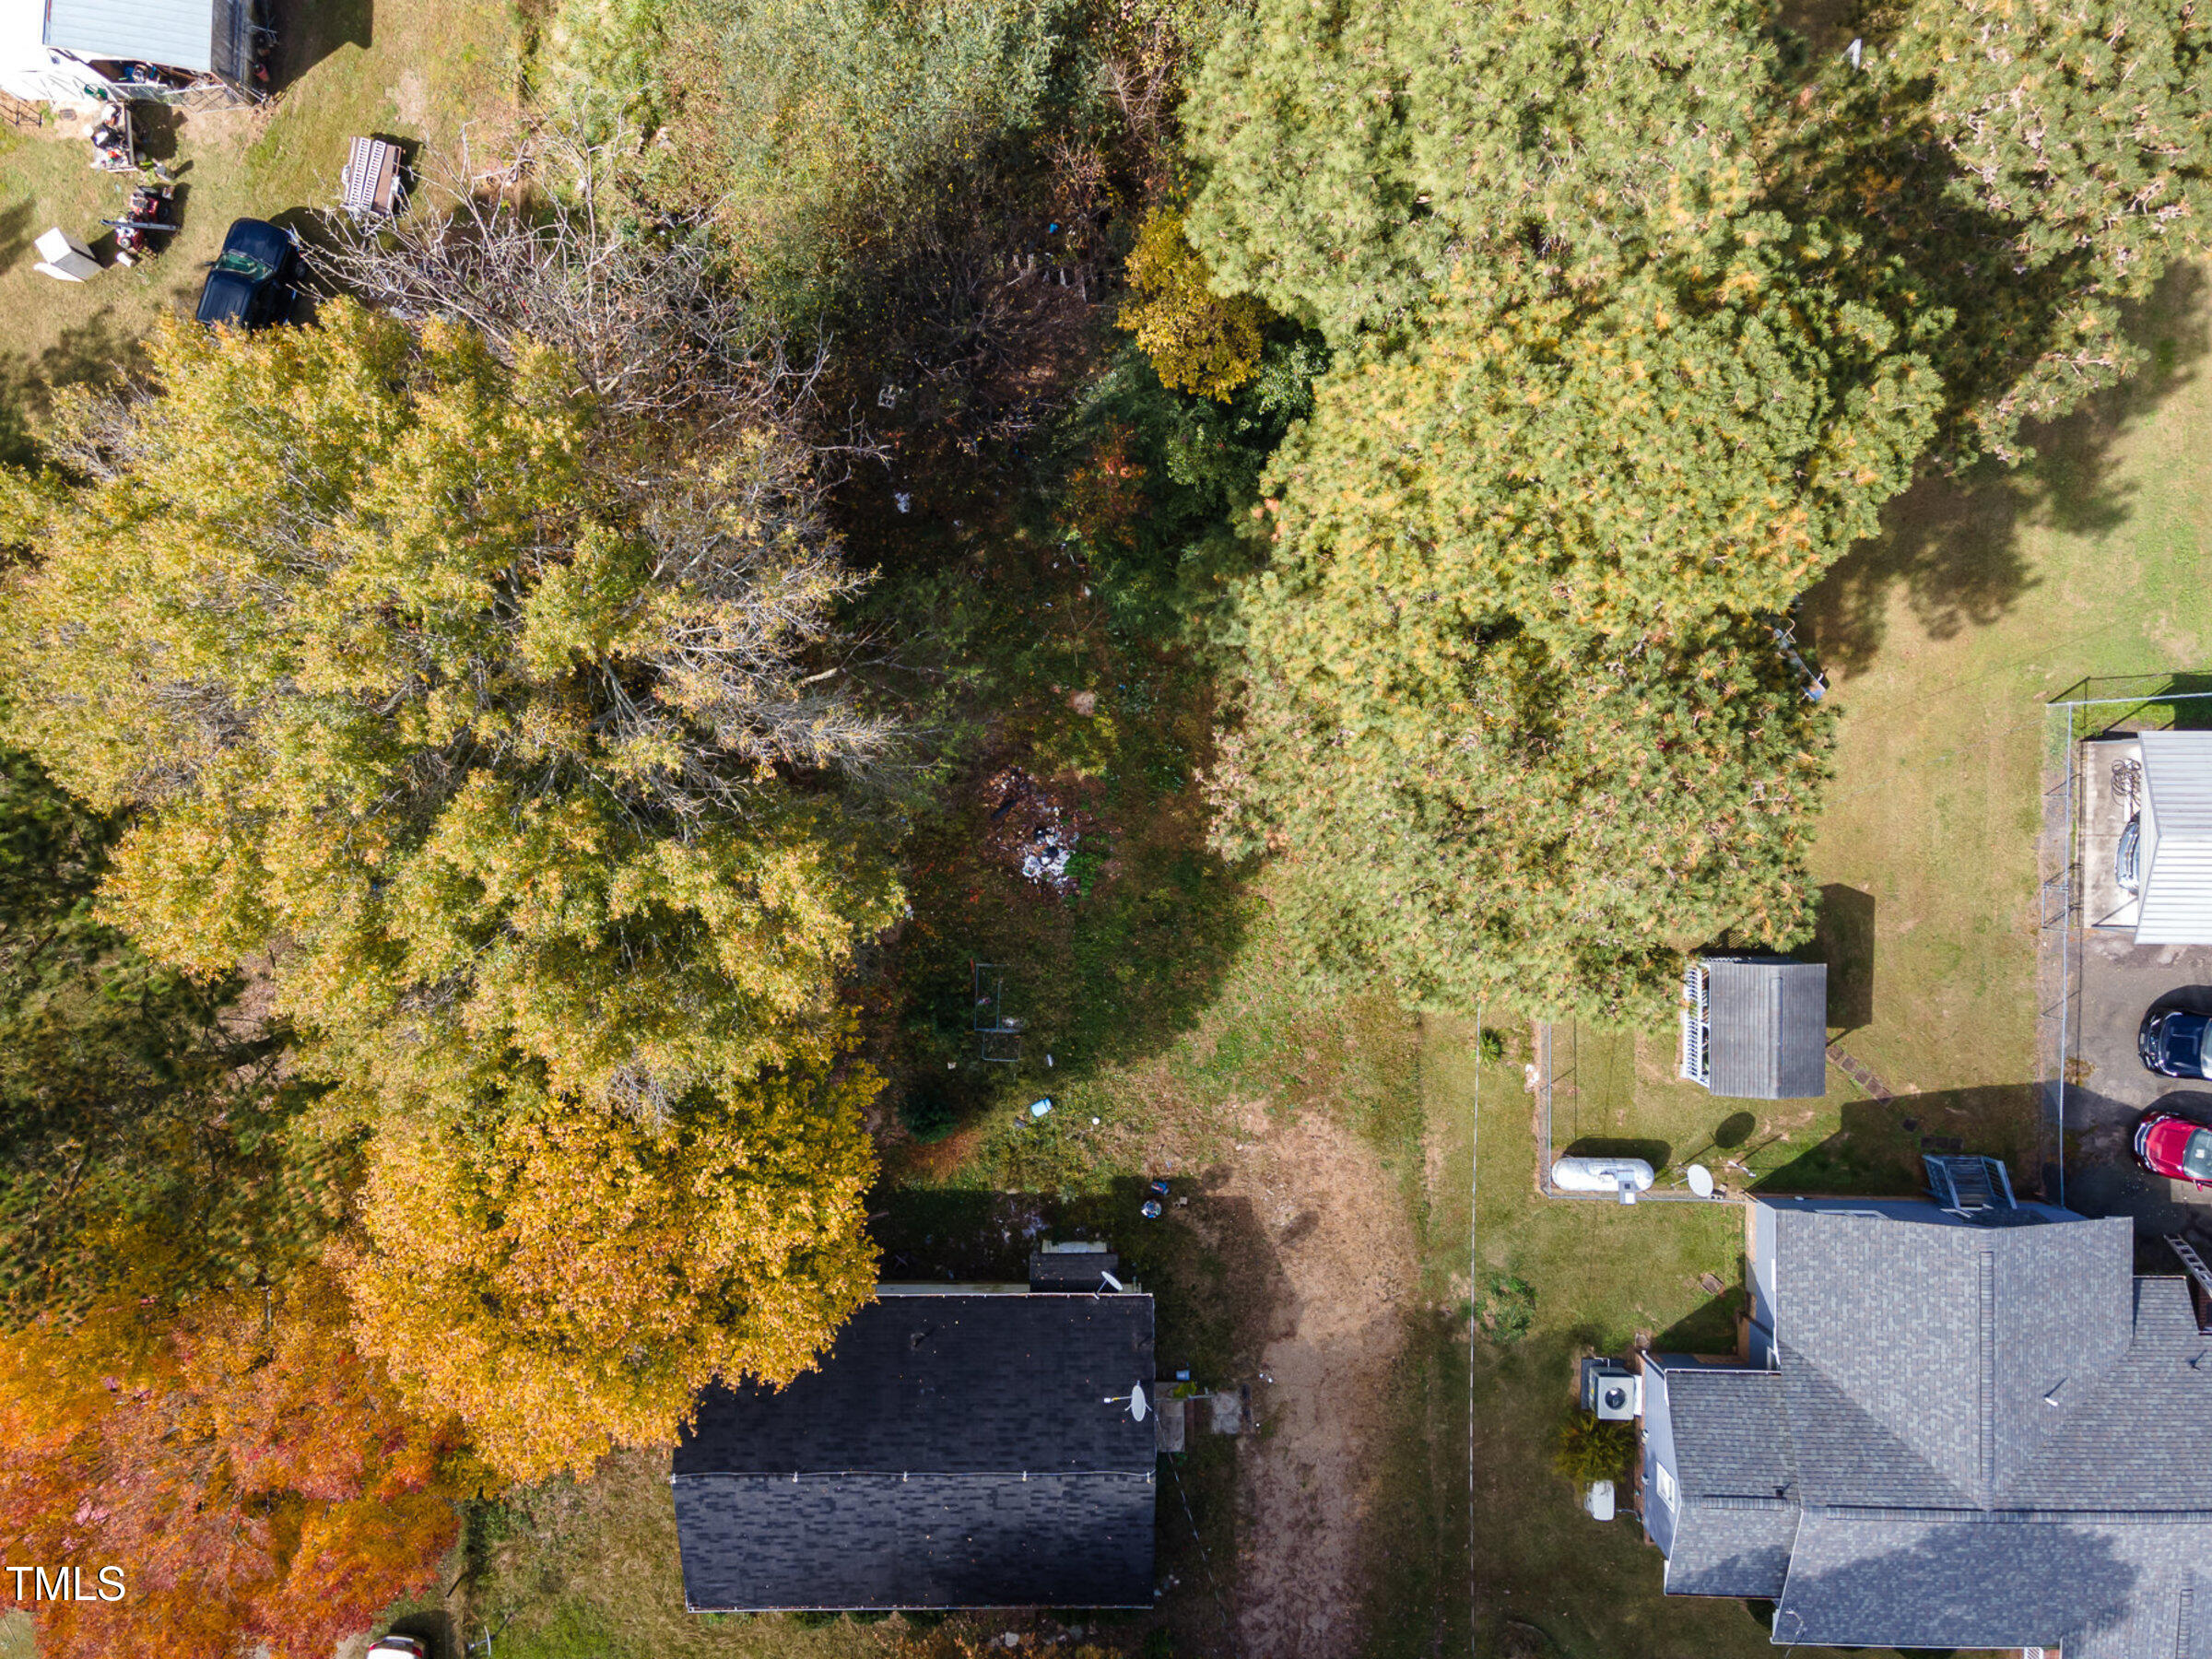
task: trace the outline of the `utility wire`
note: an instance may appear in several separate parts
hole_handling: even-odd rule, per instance
[[[1208,1587],[1222,1619],[1231,1658],[1236,1654],[1235,1632],[1211,1568],[1210,1556],[1196,1527],[1194,1518],[1181,1479],[1177,1461],[1171,1456],[1168,1461],[1168,1466],[1172,1477],[1206,1576]]]

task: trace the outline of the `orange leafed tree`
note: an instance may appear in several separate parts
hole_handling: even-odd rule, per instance
[[[50,1318],[0,1337],[0,1549],[7,1562],[81,1568],[86,1595],[95,1594],[100,1566],[124,1570],[123,1600],[32,1601],[41,1659],[124,1659],[265,1647],[274,1659],[321,1659],[396,1598],[429,1588],[459,1526],[454,1502],[470,1471],[456,1425],[430,1425],[406,1414],[380,1368],[356,1352],[347,1335],[345,1298],[320,1269],[279,1290],[221,1292],[175,1314],[148,1304],[103,1304],[70,1328]]]

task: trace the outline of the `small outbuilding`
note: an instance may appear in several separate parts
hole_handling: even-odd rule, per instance
[[[253,65],[250,0],[0,0],[0,89],[26,100],[78,103],[112,97],[177,102],[198,91],[222,94],[221,102],[246,99]],[[154,78],[142,66],[167,73]]]
[[[2212,731],[2147,731],[2139,734],[2141,779],[2136,860],[2140,904],[2134,935],[2136,944],[2212,945]]]
[[[1826,1093],[1827,966],[1776,957],[1734,956],[1696,958],[1686,972],[1681,1023],[1679,1075],[1722,1097],[1760,1100],[1818,1098]]]
[[[776,1392],[753,1384],[709,1389],[674,1453],[672,1483],[686,1602],[691,1611],[840,1611],[1041,1606],[1151,1606],[1154,1594],[1155,1469],[1159,1441],[1151,1297],[1102,1290],[1104,1253],[1080,1257],[1082,1291],[1018,1286],[887,1285],[844,1325],[817,1368]],[[1052,1255],[1043,1284],[1074,1283],[1073,1255]]]

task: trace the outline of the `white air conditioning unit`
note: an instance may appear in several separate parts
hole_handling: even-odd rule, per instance
[[[1584,1359],[1582,1373],[1582,1403],[1584,1408],[1605,1421],[1630,1421],[1640,1417],[1641,1406],[1641,1377],[1613,1361],[1596,1359]]]

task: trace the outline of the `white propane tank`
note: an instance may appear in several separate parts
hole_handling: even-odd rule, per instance
[[[1551,1173],[1552,1185],[1564,1192],[1618,1194],[1623,1202],[1633,1202],[1635,1194],[1650,1189],[1655,1177],[1650,1164],[1643,1159],[1614,1157],[1562,1157],[1555,1162]]]

